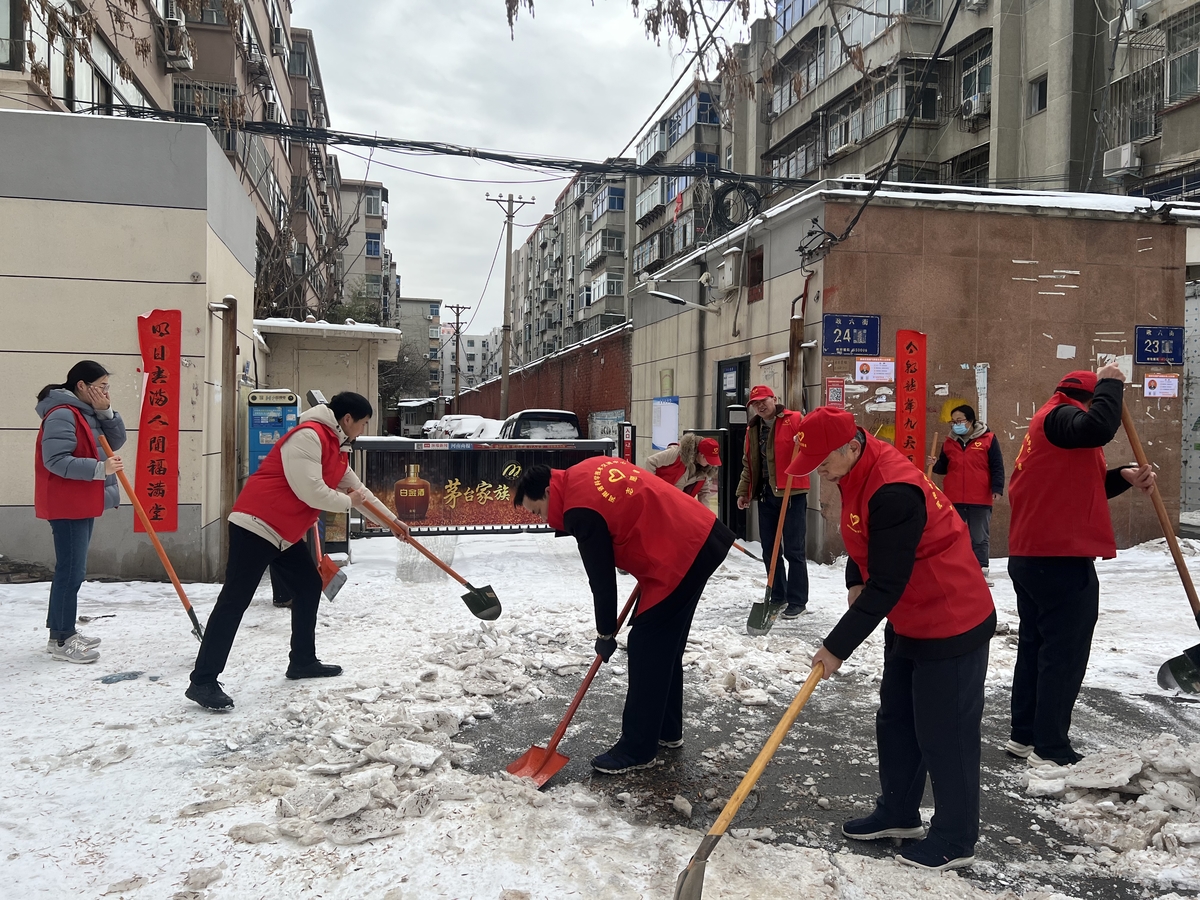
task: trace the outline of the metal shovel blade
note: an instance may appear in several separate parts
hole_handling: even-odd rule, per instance
[[[567,764],[569,757],[557,752],[548,753],[546,748],[534,745],[523,755],[508,766],[506,770],[511,774],[520,777],[529,777],[540,787],[545,785],[551,778]]]
[[[1160,668],[1157,678],[1160,687],[1166,690],[1178,690],[1193,694],[1200,693],[1200,643],[1186,650],[1181,654],[1165,662]]]
[[[673,900],[701,900],[703,891],[703,884],[706,862],[693,859],[678,878]]]
[[[347,577],[344,572],[339,570],[331,579],[327,585],[323,588],[323,593],[327,600],[332,601],[347,581]]]
[[[490,621],[498,618],[502,610],[500,602],[493,588],[489,584],[478,588],[468,583],[464,583],[469,591],[461,596],[469,609],[477,618]]]
[[[787,606],[787,602],[772,602],[763,600],[754,602],[747,620],[746,629],[748,634],[752,636],[760,636],[769,633],[780,613]]]

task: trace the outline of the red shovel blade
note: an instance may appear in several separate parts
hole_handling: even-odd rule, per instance
[[[539,787],[543,786],[559,771],[567,764],[570,758],[556,751],[548,752],[546,748],[534,745],[523,755],[506,768],[509,773],[519,777],[528,777],[534,780]]]

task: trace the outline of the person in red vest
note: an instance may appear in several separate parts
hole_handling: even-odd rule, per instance
[[[710,576],[726,557],[735,535],[706,508],[662,480],[619,458],[595,456],[562,471],[537,464],[524,471],[516,486],[512,502],[547,522],[555,531],[575,536],[593,594],[597,638],[594,649],[606,662],[616,650],[617,596],[616,570],[618,566],[636,578],[641,591],[628,639],[628,687],[619,741],[609,750],[591,760],[594,770],[609,775],[652,766],[660,747],[677,748],[683,744],[683,656],[694,612]]]
[[[897,862],[936,871],[971,865],[978,836],[982,716],[989,644],[996,622],[995,607],[972,548],[967,528],[942,491],[893,446],[864,432],[848,411],[822,406],[808,415],[795,439],[799,453],[787,472],[799,476],[815,471],[839,488],[841,503],[840,531],[848,554],[846,573],[849,607],[812,658],[828,679],[886,617],[883,672],[876,723],[881,792],[871,815],[845,822],[841,831],[854,840],[925,837],[900,851]],[[935,811],[928,834],[923,831],[919,809],[927,774],[932,781]]]
[[[781,614],[784,619],[794,619],[806,610],[809,597],[809,583],[805,553],[808,476],[792,478],[792,491],[787,509],[783,510],[783,498],[788,479],[786,470],[793,454],[793,439],[800,427],[803,416],[800,412],[785,409],[769,386],[757,385],[751,389],[748,405],[752,414],[747,429],[740,480],[736,493],[738,509],[746,509],[752,500],[758,500],[759,537],[763,547],[763,559],[768,572],[771,566],[771,550],[777,531],[780,515],[784,515],[783,536],[772,589],[772,602],[788,604]]]
[[[695,433],[684,434],[679,443],[672,443],[665,449],[647,457],[643,468],[705,504],[716,491],[715,481],[721,462],[718,442],[712,438],[700,438]]]
[[[1015,587],[1020,627],[1011,698],[1011,732],[1005,750],[1037,767],[1048,763],[1071,764],[1081,759],[1068,740],[1072,711],[1086,672],[1094,628],[1098,618],[1099,584],[1093,559],[1116,557],[1115,537],[1107,500],[1134,486],[1150,494],[1157,479],[1152,467],[1127,466],[1108,470],[1103,449],[1121,428],[1124,376],[1118,366],[1106,365],[1097,372],[1071,371],[1060,380],[1052,397],[1034,415],[1019,451],[1010,485],[1009,573]]]
[[[966,404],[955,407],[951,412],[951,434],[946,440],[938,457],[930,460],[933,474],[944,476],[941,487],[968,526],[973,548],[988,584],[992,585],[989,568],[990,546],[990,525],[993,503],[1003,495],[1005,479],[1003,459],[996,435],[983,423],[977,421],[975,410]]]
[[[344,392],[302,414],[297,426],[283,435],[239,493],[229,520],[229,550],[224,585],[211,612],[185,695],[205,708],[216,710],[231,709],[234,704],[216,679],[225,668],[239,624],[268,565],[286,582],[292,596],[291,617],[291,647],[286,677],[292,679],[340,676],[342,667],[319,662],[315,647],[315,628],[323,581],[302,538],[324,511],[344,514],[368,501],[382,506],[348,465],[348,450],[353,441],[367,431],[373,411],[368,399],[354,392]]]
[[[95,519],[120,504],[116,473],[124,469],[120,456],[107,457],[99,447],[99,437],[104,434],[114,451],[126,442],[126,429],[121,415],[110,406],[108,370],[93,360],[83,360],[70,367],[65,383],[47,385],[38,393],[36,410],[42,422],[36,438],[34,505],[36,517],[50,522],[55,548],[55,568],[50,590],[47,624],[50,633],[46,651],[56,660],[85,664],[98,660],[100,639],[83,635],[75,629],[79,590],[86,576],[88,552]]]

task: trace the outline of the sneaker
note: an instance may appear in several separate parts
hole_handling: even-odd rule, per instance
[[[642,763],[638,763],[631,758],[620,752],[614,752],[615,748],[594,758],[591,763],[594,770],[603,774],[613,775],[638,770],[650,768],[656,764],[654,758]]]
[[[87,646],[77,633],[61,644],[51,640],[52,647],[48,647],[53,659],[81,664],[92,663],[99,659],[99,652],[93,648]]]
[[[285,674],[286,678],[293,680],[316,678],[334,677],[342,674],[343,670],[340,666],[315,661],[305,665],[290,664]]]
[[[1029,759],[1034,750],[1033,745],[1023,744],[1013,739],[1009,739],[1006,743],[1003,748],[1006,753],[1011,756],[1022,759]]]
[[[781,614],[781,617],[786,620],[789,620],[797,618],[806,612],[807,608],[806,604],[789,604]]]
[[[856,840],[873,840],[885,838],[921,838],[925,836],[925,827],[918,821],[916,825],[906,826],[888,826],[875,811],[869,816],[845,822],[842,827],[842,833],[845,837]]]
[[[78,639],[87,649],[95,649],[103,641],[99,638],[89,637],[82,634],[77,631],[72,637]],[[46,652],[52,654],[59,643],[55,639],[50,638],[47,645]]]
[[[995,583],[990,577],[990,573],[989,568],[985,567],[982,570],[987,586],[991,587],[995,585]]]
[[[215,682],[198,683],[191,683],[185,692],[185,696],[207,709],[216,710],[232,709],[234,705],[232,698],[225,693],[219,683]]]
[[[674,740],[659,739],[658,743],[660,747],[671,749],[677,749],[683,746],[684,742],[683,738],[681,737]]]
[[[1027,758],[1027,761],[1030,767],[1039,768],[1050,766],[1067,766],[1072,765],[1080,761],[1083,758],[1072,750],[1068,750],[1068,755],[1060,758],[1043,757],[1031,751]]]
[[[894,858],[901,864],[936,872],[966,867],[974,864],[975,858],[972,853],[965,853],[956,849],[937,837],[930,837],[904,849]]]

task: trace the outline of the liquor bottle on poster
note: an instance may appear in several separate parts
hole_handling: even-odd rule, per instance
[[[397,517],[406,521],[424,520],[428,511],[431,491],[429,482],[419,477],[420,465],[411,464],[406,467],[407,477],[396,482],[394,489],[394,503]]]

